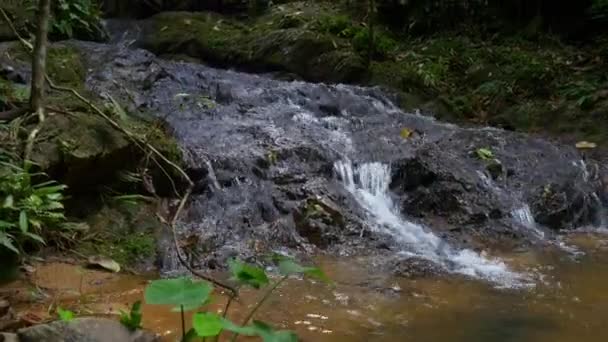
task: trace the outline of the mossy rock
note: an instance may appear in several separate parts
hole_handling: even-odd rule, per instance
[[[47,72],[50,78],[57,84],[76,88],[79,90],[83,88],[86,75],[86,71],[82,56],[78,50],[72,47],[59,43],[49,45],[47,56]],[[11,56],[11,60],[15,63],[18,63],[29,68],[31,63],[31,54],[25,50],[21,44],[14,42],[4,50],[7,55]]]
[[[161,13],[147,20],[144,25],[144,34],[138,45],[161,55],[188,55],[215,66],[226,67],[237,67],[247,71],[261,72],[278,71],[294,73],[307,80],[337,82],[357,82],[365,75],[364,61],[351,49],[345,49],[337,37],[314,31],[311,25],[284,25],[284,19],[289,13],[282,11],[278,15],[275,11],[270,14],[259,18],[252,22],[246,24],[216,14],[204,13],[174,12]]]
[[[135,147],[123,134],[112,127],[100,117],[87,113],[74,112],[68,115],[56,114],[48,117],[33,151],[32,160],[44,170],[51,175],[75,190],[82,191],[90,187],[110,181],[119,170],[132,168],[137,159]]]
[[[77,247],[78,251],[86,255],[101,255],[112,259],[125,267],[143,270],[148,270],[154,267],[157,251],[156,242],[163,226],[156,216],[156,205],[143,203],[135,205],[117,201],[113,201],[91,213],[85,220],[90,228],[90,232],[98,236],[97,241],[86,241]]]

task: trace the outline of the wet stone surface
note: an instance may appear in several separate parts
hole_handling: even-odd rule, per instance
[[[197,181],[195,194],[180,228],[180,237],[195,239],[188,249],[192,263],[201,267],[215,268],[225,264],[226,258],[236,256],[255,262],[257,256],[273,251],[310,254],[322,251],[340,255],[386,253],[400,248],[394,238],[370,226],[369,213],[344,187],[343,180],[336,176],[333,165],[339,160],[348,160],[355,164],[379,162],[391,167],[390,194],[403,217],[418,223],[425,223],[449,242],[464,247],[479,247],[474,241],[509,241],[515,245],[535,243],[539,230],[570,228],[592,223],[597,215],[600,171],[593,165],[585,165],[575,148],[557,145],[537,138],[500,130],[463,128],[437,122],[427,117],[400,111],[380,89],[280,81],[260,76],[210,68],[201,65],[157,59],[152,53],[125,46],[72,42],[84,55],[88,69],[87,87],[95,93],[111,95],[126,105],[131,112],[158,117],[166,121],[186,152],[189,171]],[[514,212],[529,205],[534,218],[546,226],[532,229],[514,217]],[[480,158],[479,149],[490,150],[491,157]],[[163,259],[166,269],[173,266],[170,255]],[[319,205],[331,201],[331,206]]]

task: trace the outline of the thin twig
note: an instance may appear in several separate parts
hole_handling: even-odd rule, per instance
[[[41,130],[45,120],[44,107],[39,107],[37,110],[38,122],[36,126],[30,133],[27,139],[26,146],[23,159],[24,163],[29,163],[31,156],[34,144],[36,137]]]

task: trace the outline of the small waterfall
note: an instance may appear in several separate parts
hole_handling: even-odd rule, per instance
[[[512,211],[511,214],[512,218],[518,223],[527,228],[531,230],[541,239],[545,237],[545,233],[539,229],[530,208],[528,204],[524,204],[523,206]]]
[[[532,231],[538,238],[542,239],[545,237],[545,233],[539,229],[529,206],[526,202],[522,204],[523,201],[521,199],[517,199],[521,206],[511,211],[511,217],[515,222]],[[505,195],[505,191],[495,184],[495,182],[488,177],[481,171],[476,171],[483,184],[487,189],[493,192],[501,195]]]
[[[525,285],[521,276],[508,270],[507,266],[501,261],[487,258],[473,251],[467,249],[461,250],[454,249],[434,234],[421,225],[408,221],[401,216],[390,195],[389,188],[391,177],[390,166],[380,163],[364,163],[356,167],[349,161],[339,161],[334,164],[335,170],[348,190],[353,194],[359,203],[368,213],[372,230],[389,234],[403,245],[404,252],[428,259],[440,265],[450,272],[481,278],[508,287],[517,287]]]

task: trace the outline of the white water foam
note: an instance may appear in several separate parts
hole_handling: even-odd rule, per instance
[[[390,166],[380,163],[364,163],[355,167],[350,160],[335,162],[334,168],[347,189],[353,194],[359,203],[368,212],[372,229],[389,234],[402,244],[405,252],[430,260],[440,265],[450,272],[457,273],[488,280],[502,287],[521,287],[530,285],[525,277],[509,270],[507,266],[500,260],[487,257],[468,249],[458,250],[450,246],[434,234],[421,225],[408,221],[401,216],[392,199],[389,192],[389,187],[391,176]]]
[[[542,239],[545,237],[545,233],[539,229],[530,208],[528,204],[524,204],[523,206],[512,211],[511,214],[512,218],[523,226],[529,229],[535,233],[538,237]]]

